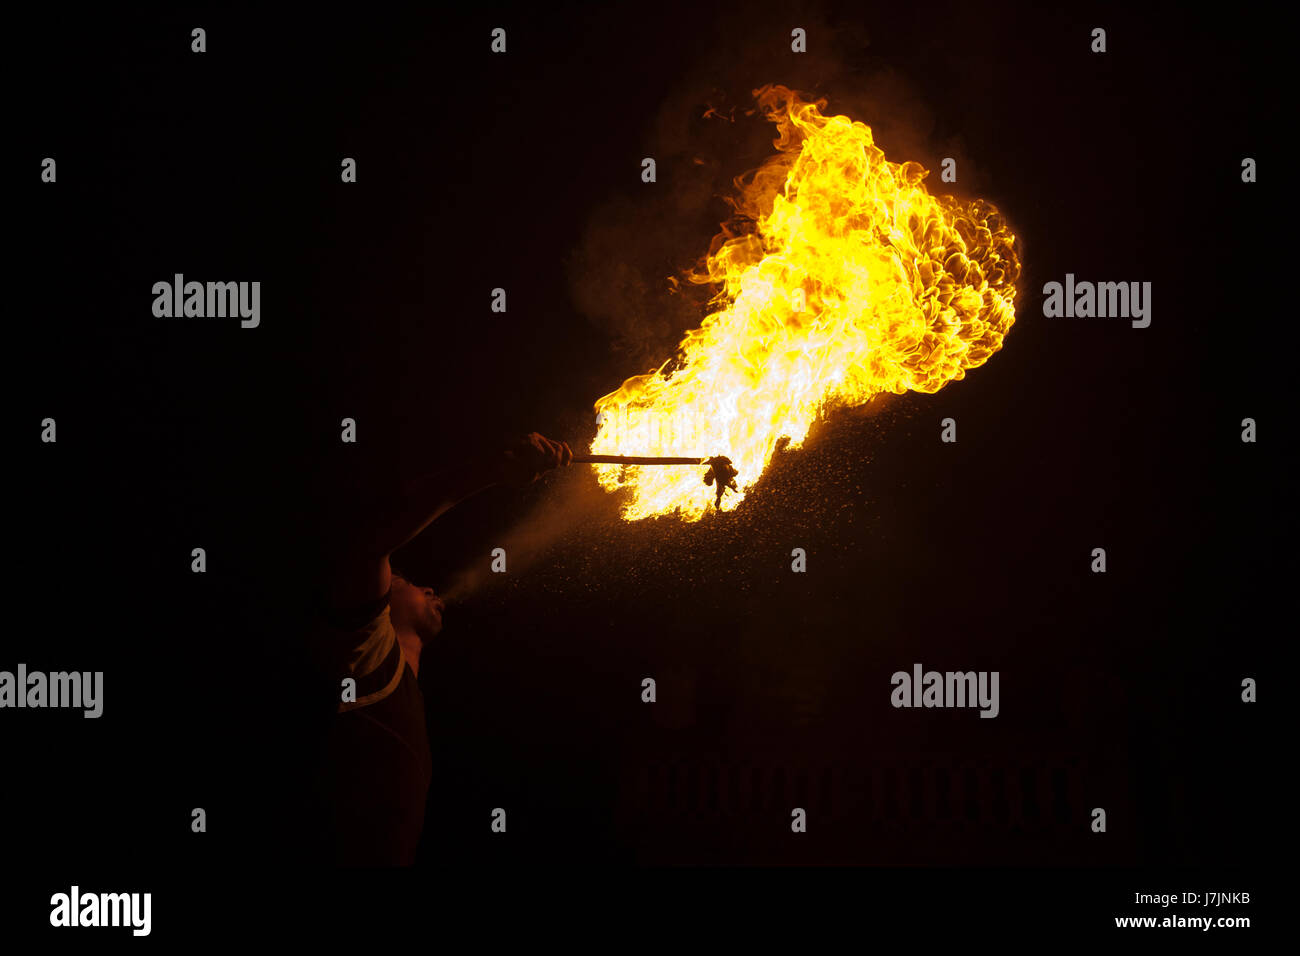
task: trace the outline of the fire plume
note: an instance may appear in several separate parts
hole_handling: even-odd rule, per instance
[[[881,393],[934,392],[985,362],[998,349],[1012,324],[1020,266],[1016,238],[994,205],[928,193],[922,182],[928,173],[918,162],[892,163],[874,143],[871,127],[842,115],[824,115],[825,100],[809,101],[788,88],[770,85],[754,92],[760,106],[778,131],[777,153],[750,177],[739,177],[734,221],[724,226],[693,282],[719,285],[708,316],[682,339],[677,357],[654,371],[631,378],[596,403],[599,426],[590,451],[602,454],[729,456],[740,474],[740,499],[760,476],[782,437],[797,449],[817,417],[838,406],[859,406]],[[701,482],[701,469],[600,466],[596,478],[606,490],[630,489],[621,517],[631,520],[674,513],[696,521],[708,511],[714,493]]]

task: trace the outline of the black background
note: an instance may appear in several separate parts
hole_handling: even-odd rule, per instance
[[[1281,686],[1270,678],[1286,566],[1277,451],[1284,442],[1288,250],[1281,228],[1270,25],[1244,16],[1200,18],[1181,10],[750,4],[385,13],[236,13],[218,7],[108,16],[51,15],[12,25],[11,41],[27,71],[16,89],[10,180],[18,197],[8,334],[11,622],[2,666],[105,671],[105,716],[7,711],[4,810],[12,848],[64,889],[75,879],[160,885],[162,872],[231,873],[293,864],[294,760],[275,731],[296,677],[276,640],[300,618],[314,527],[357,494],[520,430],[587,443],[594,399],[669,356],[703,301],[665,291],[717,232],[730,180],[771,155],[771,127],[746,111],[752,89],[772,81],[829,97],[830,109],[870,123],[889,159],[922,161],[936,190],[941,158],[959,158],[958,192],[995,201],[1021,236],[1025,268],[1016,322],[1001,352],[958,384],[830,416],[799,451],[779,455],[739,510],[701,523],[624,523],[580,466],[520,493],[489,491],[440,521],[394,559],[408,574],[442,591],[504,542],[513,565],[450,607],[442,640],[422,658],[436,773],[420,860],[437,866],[702,863],[1073,866],[1258,867],[1273,835],[1279,752],[1269,739]],[[262,325],[154,319],[150,286],[179,272],[199,280],[261,280]],[[912,666],[1001,672],[1001,714],[891,709],[889,675]],[[1152,322],[1042,318],[1042,284],[1070,272],[1081,280],[1153,282]],[[1241,157],[1260,160],[1261,183],[1241,183]],[[488,52],[492,27],[508,29],[508,55]],[[788,51],[793,26],[809,30],[808,55]],[[339,183],[341,157],[358,159],[358,184]],[[1260,679],[1260,703],[1239,701],[1244,676]],[[1092,27],[1108,29],[1109,53],[1088,52]],[[958,444],[938,442],[940,419],[958,420]],[[58,444],[36,439],[43,417],[58,419]],[[789,832],[792,806],[809,810],[808,833]],[[508,835],[490,833],[489,811],[508,809]],[[43,157],[58,159],[58,184],[38,182]],[[808,574],[789,573],[791,548],[808,550]],[[359,421],[359,443],[339,442],[342,417]],[[657,157],[659,182],[640,182],[641,157]],[[1091,549],[1107,548],[1108,573],[1089,573]],[[1259,444],[1239,441],[1245,416],[1259,420]],[[207,29],[208,53],[190,53],[191,27]],[[189,832],[194,806],[208,810],[209,833]],[[658,680],[659,703],[640,703],[644,676]],[[188,571],[195,546],[207,548],[208,573]],[[495,286],[509,291],[505,315],[488,310]],[[1088,827],[1096,806],[1109,812],[1105,835]]]

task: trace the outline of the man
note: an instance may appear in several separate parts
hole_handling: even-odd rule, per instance
[[[423,823],[426,796],[432,775],[423,699],[417,680],[421,649],[441,631],[443,604],[430,588],[421,588],[392,572],[389,556],[458,502],[493,485],[524,487],[546,471],[571,464],[570,446],[532,433],[503,451],[411,481],[373,522],[357,526],[331,547],[328,605],[319,646],[326,677],[333,685],[335,715],[330,721],[322,782],[331,809],[327,819],[335,862],[345,865],[403,865],[413,863]]]

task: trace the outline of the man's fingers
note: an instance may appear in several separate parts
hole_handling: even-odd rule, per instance
[[[544,454],[545,468],[550,469],[557,468],[569,464],[572,454],[568,447],[565,443],[548,439],[543,436],[539,436],[545,450]]]
[[[546,471],[570,465],[574,454],[567,443],[549,439],[537,432],[531,432],[520,440],[517,449],[511,456],[523,467],[533,472],[524,483],[529,483],[539,477]]]

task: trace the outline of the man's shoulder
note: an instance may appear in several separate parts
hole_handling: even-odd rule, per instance
[[[340,697],[338,708],[340,713],[368,706],[388,697],[398,686],[405,665],[391,620],[388,594],[383,598],[359,608],[323,610],[318,616],[313,644],[320,664],[338,684]]]

